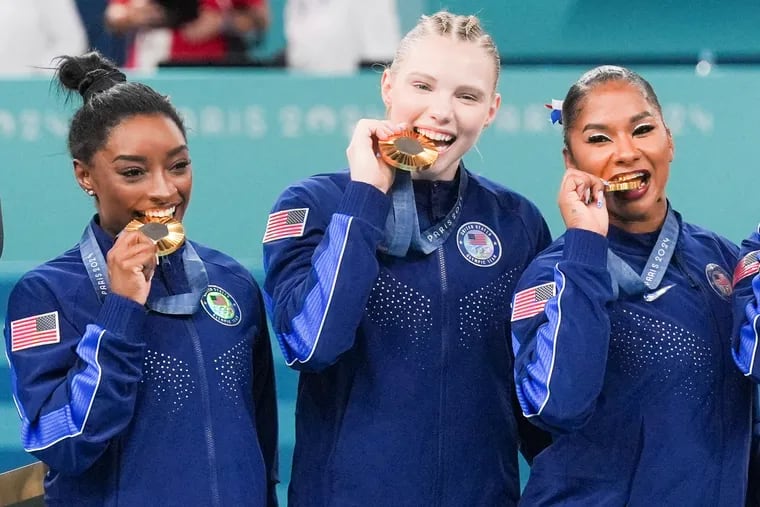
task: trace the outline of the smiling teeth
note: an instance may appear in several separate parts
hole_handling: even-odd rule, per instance
[[[430,139],[434,141],[449,142],[453,140],[454,136],[447,134],[426,129],[422,128],[415,128],[415,131]]]
[[[175,210],[175,206],[167,209],[153,210],[144,211],[144,215],[148,217],[154,218],[173,217]]]

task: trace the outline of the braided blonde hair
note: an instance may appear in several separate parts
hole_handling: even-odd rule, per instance
[[[492,38],[482,27],[478,18],[473,15],[457,15],[442,10],[429,16],[423,15],[415,27],[406,34],[400,42],[393,60],[390,66],[390,72],[394,75],[415,42],[429,35],[437,35],[461,41],[476,43],[492,56],[495,72],[494,91],[498,82],[500,71],[500,58],[498,50]]]

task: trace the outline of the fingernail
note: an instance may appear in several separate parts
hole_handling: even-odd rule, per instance
[[[603,206],[603,198],[604,194],[603,191],[598,191],[597,194],[597,204],[596,202],[597,208],[601,209]]]

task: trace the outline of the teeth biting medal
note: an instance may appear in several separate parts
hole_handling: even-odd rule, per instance
[[[165,256],[171,254],[181,247],[185,240],[185,234],[183,225],[178,221],[171,217],[155,217],[143,216],[132,220],[127,225],[125,230],[130,231],[138,231],[144,234],[149,238],[154,241],[158,248],[158,256]]]
[[[398,169],[409,171],[421,171],[429,168],[436,161],[438,154],[435,145],[430,139],[410,129],[409,128],[382,141],[378,141],[379,153],[381,158],[388,164]]]
[[[605,192],[612,192],[634,190],[643,186],[644,182],[645,173],[638,172],[636,173],[631,173],[618,176],[610,180],[603,180],[605,188]]]

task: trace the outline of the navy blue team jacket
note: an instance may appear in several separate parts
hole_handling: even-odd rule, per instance
[[[513,323],[516,386],[523,411],[536,425],[553,432],[553,443],[535,458],[524,496],[524,505],[603,506],[741,506],[746,488],[750,438],[751,386],[731,362],[731,272],[738,256],[735,245],[710,232],[680,220],[680,233],[672,260],[659,287],[642,295],[613,297],[606,256],[609,247],[638,273],[643,270],[658,234],[630,234],[611,226],[607,238],[587,231],[571,229],[533,262],[518,283],[518,292],[550,282],[555,290],[541,311],[525,311]]]
[[[760,294],[760,277],[758,273],[760,266],[758,258],[760,251],[760,233],[756,231],[742,242],[739,261],[734,271],[733,281],[734,285],[734,334],[733,353],[734,359],[742,374],[756,383],[760,382],[760,362],[758,356],[758,347],[760,343],[760,307],[758,303]],[[757,387],[754,402],[753,437],[748,498],[747,505],[754,507],[760,505],[760,454],[760,407]]]
[[[288,188],[274,205],[274,211],[307,210],[304,234],[264,243],[266,278],[265,291],[274,328],[288,364],[301,371],[296,412],[296,441],[289,500],[291,506],[447,506],[514,505],[519,497],[518,436],[510,346],[509,307],[513,287],[528,262],[551,241],[545,222],[535,207],[524,198],[482,178],[471,175],[458,224],[443,245],[429,255],[414,252],[401,259],[378,253],[391,198],[369,185],[350,181],[348,173],[315,176]],[[415,182],[417,206],[423,230],[432,208],[453,204],[451,182]]]
[[[25,275],[10,294],[5,334],[11,369],[14,397],[22,419],[23,447],[51,467],[45,483],[47,505],[93,506],[182,505],[190,506],[275,505],[277,419],[272,357],[262,300],[255,282],[242,266],[224,254],[193,243],[208,273],[209,283],[204,303],[193,315],[161,315],[121,296],[110,294],[100,303],[77,246]],[[164,258],[152,279],[151,296],[186,292],[187,282],[182,261],[183,248]],[[104,256],[114,241],[93,221],[95,236]],[[43,330],[57,329],[58,333],[34,335],[24,331],[27,322],[36,322]]]
[[[758,305],[758,295],[760,295],[760,279],[757,275],[760,268],[758,257],[760,253],[760,233],[756,231],[748,238],[742,242],[740,253],[740,259],[736,266],[733,277],[734,289],[734,305],[736,330],[733,350],[734,360],[742,373],[756,382],[760,382],[760,361],[758,357],[758,346],[760,342],[760,325],[758,317],[760,313],[760,305]]]

